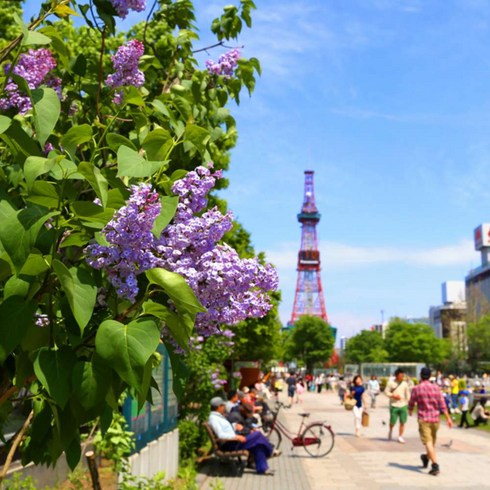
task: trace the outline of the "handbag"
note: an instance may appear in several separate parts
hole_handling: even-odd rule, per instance
[[[369,425],[369,413],[368,413],[364,411],[363,410],[361,423],[363,427],[368,427]]]
[[[353,410],[353,409],[357,402],[355,398],[349,397],[344,400],[344,408],[347,410]]]

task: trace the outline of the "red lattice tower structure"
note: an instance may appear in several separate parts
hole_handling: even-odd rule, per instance
[[[320,253],[318,249],[318,245],[316,228],[321,216],[315,204],[314,189],[314,171],[308,170],[305,173],[304,199],[301,211],[297,216],[298,221],[302,224],[301,246],[298,256],[298,263],[297,267],[298,275],[293,308],[291,319],[287,326],[293,326],[298,319],[303,315],[318,316],[328,323],[328,319],[324,299],[320,273]]]

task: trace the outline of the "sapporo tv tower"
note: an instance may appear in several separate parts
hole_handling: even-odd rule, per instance
[[[301,246],[298,256],[298,263],[297,267],[298,275],[293,308],[292,315],[288,325],[289,328],[293,327],[295,323],[301,316],[306,315],[316,316],[321,318],[328,323],[328,318],[325,305],[320,273],[320,253],[318,249],[318,245],[316,228],[321,216],[315,204],[314,187],[314,171],[308,170],[305,173],[304,199],[301,211],[297,216],[298,221],[302,224]]]

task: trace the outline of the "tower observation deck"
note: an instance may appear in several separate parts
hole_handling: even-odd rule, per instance
[[[321,267],[320,254],[318,246],[316,227],[321,217],[315,204],[314,185],[314,171],[309,170],[305,172],[304,199],[301,211],[296,217],[301,224],[301,243],[297,266],[298,275],[292,314],[288,326],[292,326],[303,315],[317,316],[328,322],[324,299],[320,273]]]

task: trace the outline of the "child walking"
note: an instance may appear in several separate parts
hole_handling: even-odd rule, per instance
[[[461,428],[465,425],[467,429],[468,427],[469,429],[470,425],[467,418],[469,407],[469,392],[466,390],[462,390],[460,393],[459,403],[461,414],[461,418],[459,427]]]

